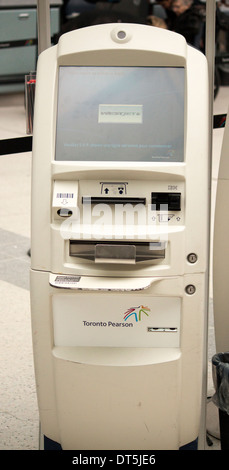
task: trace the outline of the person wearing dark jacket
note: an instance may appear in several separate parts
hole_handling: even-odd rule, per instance
[[[198,47],[197,41],[199,36],[201,33],[202,23],[202,19],[192,0],[172,0],[172,9],[175,14],[175,17],[170,25],[170,29],[184,36],[188,44],[190,44]]]

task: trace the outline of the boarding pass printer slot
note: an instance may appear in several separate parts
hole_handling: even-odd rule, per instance
[[[85,241],[69,240],[69,252],[70,256],[76,257],[93,261],[96,263],[117,263],[134,264],[137,262],[153,260],[160,260],[165,258],[165,252],[166,242],[137,242],[133,244],[129,242],[118,242],[114,243],[108,242],[101,242],[101,243],[90,241]]]

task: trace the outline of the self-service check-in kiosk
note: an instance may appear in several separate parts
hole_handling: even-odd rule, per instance
[[[208,230],[208,85],[206,58],[198,51],[187,45],[183,37],[174,33],[149,26],[126,24],[106,24],[82,29],[63,35],[58,44],[42,53],[38,62],[33,140],[31,280],[31,307],[35,368],[41,425],[43,434],[61,445],[63,449],[177,449],[198,438],[200,421],[203,362]]]
[[[228,262],[228,246],[229,224],[229,220],[227,208],[225,204],[228,198],[229,184],[228,146],[229,142],[229,123],[227,118],[223,138],[217,186],[215,214],[213,254],[213,284],[214,318],[216,353],[225,352],[229,351],[229,327],[228,304],[228,277],[229,273]]]

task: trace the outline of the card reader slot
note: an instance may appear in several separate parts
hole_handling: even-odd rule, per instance
[[[131,204],[135,205],[137,204],[141,204],[145,205],[146,203],[146,198],[134,197],[97,197],[83,196],[82,199],[82,203],[85,204],[98,204],[102,203],[111,204]]]
[[[69,256],[75,257],[92,261],[99,263],[125,263],[125,264],[148,261],[165,259],[165,250],[166,242],[138,242],[134,243],[126,242],[109,242],[85,241],[69,240]]]

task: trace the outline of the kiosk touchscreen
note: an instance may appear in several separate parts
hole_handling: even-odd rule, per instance
[[[206,56],[187,44],[182,36],[168,31],[138,24],[108,24],[84,28],[62,35],[57,45],[43,52],[38,60],[33,140],[31,266],[31,311],[36,382],[41,427],[44,435],[66,449],[178,449],[197,440],[200,426],[206,306],[209,184],[208,153],[208,76]]]
[[[82,67],[81,66],[59,67],[59,89],[57,115],[56,148],[55,157],[57,161],[76,161],[151,162],[182,162],[184,154],[184,69],[180,67],[137,67],[130,66],[120,67],[116,66]]]

